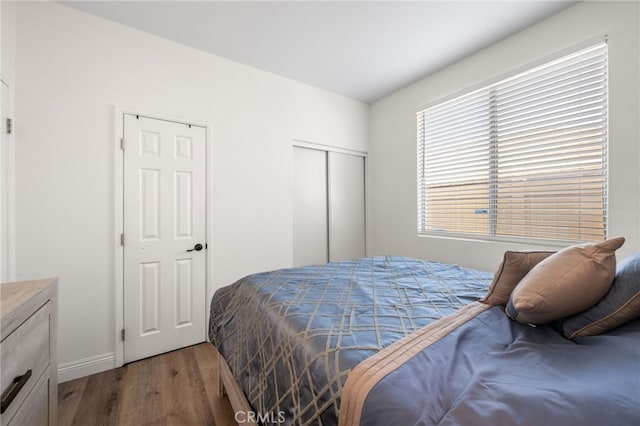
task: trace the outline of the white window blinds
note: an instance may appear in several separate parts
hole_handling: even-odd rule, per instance
[[[496,237],[520,237],[586,241],[606,239],[607,207],[607,45],[603,42],[486,87],[418,112],[418,217],[420,234],[447,233]]]

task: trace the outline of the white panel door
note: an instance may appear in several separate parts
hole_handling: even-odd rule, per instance
[[[324,151],[294,146],[293,151],[294,179],[293,185],[294,189],[293,232],[293,246],[294,266],[300,266],[326,263],[328,258],[327,187],[327,153]]]
[[[124,363],[205,341],[205,288],[206,267],[205,192],[206,168],[205,128],[128,114],[124,114],[124,321],[125,328]]]
[[[328,152],[329,209],[329,258],[330,262],[361,258],[365,256],[365,180],[364,157],[360,156],[335,152]]]

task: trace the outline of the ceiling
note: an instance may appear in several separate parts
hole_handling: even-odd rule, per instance
[[[370,103],[517,32],[571,5],[574,1],[433,1],[411,2],[389,1],[359,1],[343,2],[299,1],[283,2],[261,1],[66,1],[65,5],[217,55],[361,101]]]

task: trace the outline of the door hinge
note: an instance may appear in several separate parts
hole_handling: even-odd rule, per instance
[[[125,145],[124,138],[121,138],[120,141],[120,149],[124,151],[125,147]]]
[[[121,329],[121,340],[124,341],[125,341],[125,329],[123,329],[125,328]]]
[[[120,235],[120,242],[121,246],[124,246],[124,235],[122,232]]]
[[[13,119],[11,118],[7,118],[6,121],[6,133],[8,134],[12,134],[13,126]]]

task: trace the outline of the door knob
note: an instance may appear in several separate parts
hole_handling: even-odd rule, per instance
[[[188,252],[197,251],[201,251],[203,249],[203,245],[199,243],[198,243],[191,249],[185,250]]]

